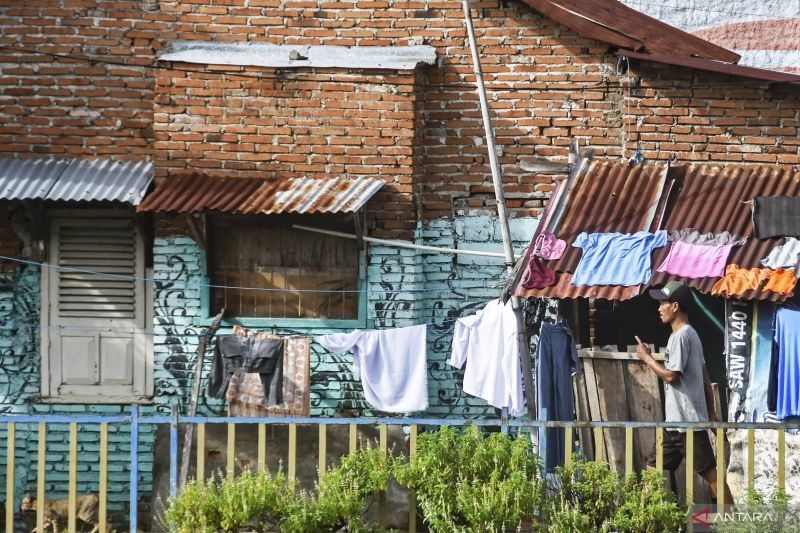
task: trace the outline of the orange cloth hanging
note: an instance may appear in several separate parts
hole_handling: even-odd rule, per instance
[[[746,292],[759,290],[763,285],[763,290],[777,293],[786,296],[793,295],[796,283],[795,270],[786,270],[780,269],[776,270],[755,268],[746,269],[734,264],[727,266],[725,275],[713,286],[711,294],[726,297],[742,297]]]
[[[790,296],[794,293],[796,282],[796,275],[794,269],[778,269],[773,271],[769,278],[764,290],[774,292],[786,296]]]
[[[726,267],[725,275],[713,286],[711,293],[718,296],[731,297],[742,296],[745,292],[758,290],[762,282],[768,278],[771,271],[768,269],[758,269],[760,268],[746,269],[742,268],[735,264],[731,264]]]

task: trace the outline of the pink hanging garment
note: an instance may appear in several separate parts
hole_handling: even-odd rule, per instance
[[[557,260],[562,256],[566,248],[566,242],[557,238],[552,232],[544,231],[535,239],[533,254],[545,260]]]
[[[667,256],[656,271],[687,278],[722,277],[725,273],[727,261],[734,244],[714,245],[691,244],[680,241],[674,241]]]
[[[532,255],[529,261],[528,268],[521,284],[524,289],[543,289],[555,283],[555,273],[545,265],[541,258]]]

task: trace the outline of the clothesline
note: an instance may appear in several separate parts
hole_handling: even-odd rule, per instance
[[[45,325],[38,323],[15,322],[11,325],[4,325],[0,326],[0,331],[15,331],[21,328],[44,329],[56,329],[64,331],[75,331],[117,333],[123,333],[137,335],[175,337],[200,337],[205,326],[180,326],[187,328],[195,328],[199,329],[198,333],[181,333],[159,332],[152,330],[132,330],[132,328],[121,328],[88,327],[54,324]],[[428,322],[413,324],[420,326],[441,326],[454,323],[462,317],[447,318],[437,322]],[[274,325],[261,327],[243,326],[253,330],[280,329],[295,329],[297,328]],[[389,327],[383,326],[382,327],[364,328],[348,328],[351,329],[368,329],[372,330],[393,329],[399,326],[393,326]],[[223,327],[232,327],[239,324],[228,322],[223,324]],[[388,320],[392,320],[379,318],[375,321]],[[340,328],[319,328],[322,329],[342,329]]]
[[[451,292],[459,290],[490,289],[497,289],[501,287],[487,284],[461,288],[412,288],[400,290],[380,289],[305,289],[237,286],[202,283],[190,283],[190,287],[202,287],[233,290],[290,293],[322,293],[339,294],[343,293],[354,294],[366,293],[371,294],[395,294],[425,292]],[[26,259],[0,255],[0,260],[65,271],[85,274],[128,281],[140,281],[152,283],[174,283],[178,281],[188,284],[187,280],[181,280],[162,278],[151,278],[108,273],[87,269],[80,269]]]

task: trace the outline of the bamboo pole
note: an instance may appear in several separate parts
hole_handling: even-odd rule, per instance
[[[201,334],[196,354],[194,374],[188,416],[192,417],[196,415],[198,401],[200,390],[200,384],[205,355],[208,344],[219,328],[225,309],[223,308],[215,318],[210,327]],[[187,482],[194,428],[194,424],[189,424],[186,428],[180,466],[179,487],[183,488]]]
[[[507,215],[499,163],[496,152],[494,137],[486,94],[474,30],[470,11],[469,0],[462,0],[462,6],[464,14],[477,88],[476,89],[480,102],[481,111],[487,144],[487,152],[489,160],[503,244],[506,265],[509,272],[513,271],[515,261]],[[519,355],[523,372],[523,379],[528,416],[532,420],[536,420],[534,385],[527,338],[519,297],[511,296],[511,302],[518,325],[518,331]]]

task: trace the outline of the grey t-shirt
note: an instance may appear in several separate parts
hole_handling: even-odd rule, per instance
[[[699,336],[693,327],[686,325],[669,337],[665,357],[665,367],[670,370],[682,373],[679,379],[673,386],[665,382],[665,422],[708,422],[708,414],[705,396],[703,374],[704,363],[703,349]]]

